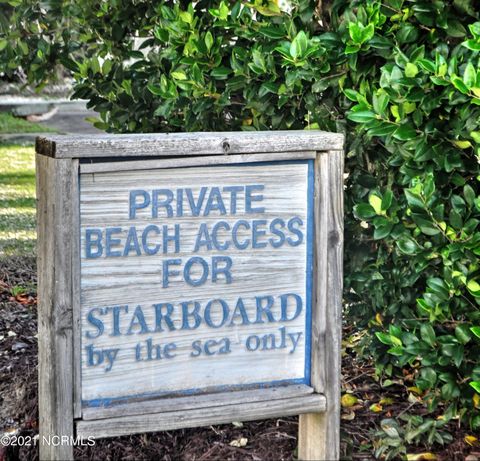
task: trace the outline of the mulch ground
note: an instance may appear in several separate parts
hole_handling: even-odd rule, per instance
[[[93,447],[75,447],[75,458],[81,460],[134,460],[197,461],[218,460],[265,461],[294,460],[296,453],[298,418],[287,418],[147,434],[98,440]],[[33,257],[0,259],[0,434],[5,433],[34,437],[38,432],[37,374],[37,326],[35,261]],[[404,413],[425,414],[424,406],[408,400],[405,386],[400,383],[383,389],[375,379],[373,366],[358,360],[348,347],[343,359],[343,389],[358,398],[358,402],[342,414],[342,451],[344,459],[355,460],[373,459],[374,432],[379,429],[381,419],[390,417],[394,418]],[[429,451],[435,453],[437,461],[480,461],[480,448],[470,447],[464,441],[466,432],[454,424],[446,427],[453,436],[453,442],[446,447],[438,446],[430,447]],[[27,447],[0,447],[0,461],[21,460],[38,460],[38,450],[34,445]],[[370,409],[371,405],[379,403],[381,399],[390,403],[383,404],[381,411],[375,412]],[[419,453],[427,451],[427,446],[409,447],[409,453]],[[347,327],[344,333],[347,338],[351,332]]]

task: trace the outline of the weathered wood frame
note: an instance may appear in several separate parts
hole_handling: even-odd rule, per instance
[[[39,375],[40,459],[65,460],[74,458],[71,444],[55,445],[46,443],[52,436],[89,436],[104,437],[140,432],[163,430],[300,414],[299,437],[299,460],[334,460],[339,458],[340,388],[340,364],[343,240],[343,135],[316,131],[286,131],[280,132],[201,133],[144,135],[56,136],[48,139],[38,138],[36,147],[37,186],[39,301]],[[79,349],[80,317],[79,178],[81,172],[96,172],[149,167],[162,168],[251,162],[308,159],[315,158],[314,237],[314,269],[313,273],[311,387],[302,385],[199,396],[159,399],[146,405],[132,404],[105,411],[82,411],[80,399]]]

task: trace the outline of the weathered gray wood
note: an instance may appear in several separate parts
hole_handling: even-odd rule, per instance
[[[71,160],[54,160],[37,154],[36,159],[37,171],[38,258],[39,316],[39,374],[40,460],[64,460],[73,459],[72,445],[56,445],[41,442],[54,436],[73,436],[73,387],[72,314],[72,261],[71,228],[72,224],[71,203],[73,181],[72,176]]]
[[[306,385],[290,385],[286,386],[209,394],[156,399],[130,403],[118,404],[106,407],[87,407],[83,409],[83,420],[91,420],[156,413],[160,413],[172,411],[179,411],[206,408],[208,409],[217,406],[231,405],[235,404],[261,402],[305,396],[313,393],[313,388]]]
[[[314,131],[305,132],[205,133],[162,135],[108,135],[96,137],[55,137],[37,140],[38,195],[39,269],[39,364],[40,437],[73,435],[73,419],[83,417],[77,424],[78,436],[102,437],[263,418],[300,414],[299,437],[299,460],[334,460],[339,458],[341,302],[342,298],[343,168],[343,135]],[[93,408],[81,408],[80,268],[78,256],[81,248],[80,235],[78,171],[97,179],[112,172],[121,176],[137,170],[191,167],[185,170],[196,170],[209,165],[222,165],[236,163],[311,158],[316,154],[315,173],[315,231],[312,336],[312,363],[311,386],[297,386],[140,401]],[[128,263],[126,267],[109,266],[105,279],[98,288],[101,301],[107,299],[101,290],[108,290],[110,277],[119,277],[122,302],[131,295],[124,281],[142,267],[147,268],[149,261],[140,261],[138,265]],[[40,459],[72,459],[72,447],[67,445],[57,446],[40,446]],[[144,156],[156,159],[115,162],[109,160]],[[78,158],[103,159],[98,163],[79,165]],[[108,194],[99,194],[101,208],[108,204]],[[289,194],[299,194],[296,186],[281,191]],[[282,178],[291,178],[295,172],[286,169]],[[107,221],[119,210],[114,207],[103,211],[113,214]],[[270,275],[261,271],[264,283]],[[293,281],[289,280],[281,285],[288,288]],[[108,184],[114,184],[116,179],[112,174]],[[97,270],[101,272],[106,264],[101,263]],[[262,360],[261,366],[273,368]],[[297,260],[288,257],[288,264]],[[242,285],[245,293],[250,290]]]
[[[343,280],[343,244],[344,222],[343,195],[344,151],[330,151],[328,154],[330,159],[329,168],[331,198],[329,211],[328,260],[328,280],[327,291],[328,295],[327,312],[327,326],[328,338],[331,347],[327,348],[326,366],[331,372],[328,376],[328,388],[326,392],[329,403],[327,418],[328,418],[326,435],[331,450],[326,453],[332,459],[340,459],[340,406],[341,384],[341,351]]]
[[[325,376],[330,370],[326,369],[324,352],[325,348],[327,305],[327,295],[328,233],[328,220],[329,188],[328,166],[329,158],[325,153],[319,153],[315,162],[315,175],[314,222],[315,231],[314,248],[314,259],[312,293],[312,328],[311,351],[311,384],[317,393],[325,393]]]
[[[70,136],[52,136],[48,138],[37,138],[37,153],[57,158],[133,157],[138,156],[183,156],[216,155],[271,152],[286,152],[312,150],[319,151],[343,148],[343,135],[315,130],[303,131],[247,132],[223,132],[119,135],[103,135],[93,137],[89,135]]]
[[[162,169],[183,167],[208,166],[242,163],[255,163],[269,161],[313,159],[317,156],[315,151],[301,151],[300,152],[251,154],[214,156],[173,158],[144,161],[142,160],[115,162],[85,163],[80,165],[80,173],[92,173],[122,171],[129,171],[153,169]]]
[[[312,384],[317,392],[324,392],[327,402],[326,412],[321,414],[315,413],[301,415],[299,423],[299,460],[338,460],[340,456],[340,392],[342,301],[343,277],[343,151],[331,151],[319,156],[318,169],[320,183],[318,199],[318,212],[321,213],[317,231],[317,250],[326,254],[328,258],[318,260],[317,273],[318,283],[316,309],[314,313],[313,330],[315,340],[312,344],[312,370],[317,370],[312,376]],[[324,272],[327,276],[322,275],[320,271]],[[322,373],[321,368],[327,371]]]
[[[73,384],[74,418],[81,418],[81,377],[81,330],[80,323],[81,319],[80,304],[80,288],[81,282],[80,259],[80,217],[79,164],[78,159],[72,159],[71,165],[72,171],[72,191],[71,204],[72,226],[71,230],[72,258],[72,309],[73,331],[73,376],[74,380]]]
[[[120,252],[132,225],[141,231],[153,222],[160,222],[171,230],[175,224],[181,222],[181,245],[174,257],[185,261],[192,255],[201,221],[211,230],[219,218],[218,212],[199,217],[184,209],[182,218],[168,217],[165,210],[160,210],[158,217],[152,220],[152,209],[139,209],[134,219],[129,219],[129,192],[140,187],[147,190],[191,187],[196,198],[203,186],[241,186],[245,184],[264,184],[262,212],[247,213],[243,199],[238,198],[236,214],[226,214],[220,218],[232,226],[240,219],[263,219],[267,223],[279,217],[286,223],[293,217],[301,218],[303,235],[307,233],[308,209],[308,165],[307,161],[293,164],[282,163],[265,165],[200,167],[159,170],[107,172],[81,175],[81,271],[82,275],[81,298],[83,356],[82,373],[82,400],[86,401],[149,394],[184,391],[193,389],[303,379],[305,375],[306,339],[306,308],[302,308],[298,316],[287,322],[237,323],[222,329],[211,328],[204,321],[196,329],[180,329],[170,332],[155,332],[150,335],[154,344],[176,343],[175,358],[170,360],[136,360],[135,347],[145,343],[145,338],[136,334],[101,335],[88,341],[85,334],[94,330],[88,320],[90,310],[118,303],[129,307],[130,313],[137,305],[141,307],[147,325],[154,325],[156,312],[153,306],[160,301],[171,303],[175,308],[170,318],[179,326],[182,321],[181,301],[194,299],[200,304],[200,313],[211,299],[221,298],[229,305],[231,314],[240,296],[244,301],[245,314],[252,320],[256,315],[256,297],[274,293],[273,316],[280,317],[280,294],[296,293],[306,307],[306,284],[308,253],[307,237],[297,245],[286,244],[276,249],[266,243],[264,248],[246,251],[237,248],[231,243],[227,253],[233,260],[232,283],[208,281],[198,286],[187,285],[181,274],[172,278],[167,288],[162,285],[159,272],[166,255],[162,252],[149,256],[132,252],[126,257],[108,257],[88,258],[86,233],[89,228],[122,228],[116,235],[121,243],[116,247]],[[194,340],[215,340],[223,337],[229,340],[230,353],[197,357],[191,355]],[[284,346],[265,351],[249,351],[246,346],[247,338],[254,334],[280,343],[281,326],[287,339]],[[86,346],[91,345],[97,350],[119,350],[112,368],[106,371],[106,363],[89,365]],[[212,320],[216,325],[222,321],[223,311],[215,308],[212,312]],[[113,316],[103,318],[106,332],[111,331]],[[288,334],[300,335],[294,349]],[[221,232],[218,239],[230,241],[229,232]],[[161,243],[161,236],[154,236],[148,244]],[[225,208],[230,211],[231,197],[225,196]],[[241,238],[252,238],[249,230],[239,234]],[[272,235],[267,231],[265,241]]]
[[[225,424],[234,421],[246,421],[301,414],[307,412],[321,412],[325,410],[325,396],[315,394],[287,399],[219,406],[190,410],[175,411],[142,415],[104,419],[96,421],[79,421],[76,425],[78,437],[92,437],[99,438],[165,430],[174,430],[179,428],[205,426],[216,424]]]

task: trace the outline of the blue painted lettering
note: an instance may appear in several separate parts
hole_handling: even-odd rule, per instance
[[[196,340],[192,342],[192,348],[193,350],[190,354],[191,357],[197,357],[201,355],[202,353],[201,340]]]
[[[243,192],[244,188],[243,186],[225,186],[227,187],[223,187],[223,191],[226,192],[230,192],[230,213],[231,215],[235,215],[237,211],[237,194],[241,192]]]
[[[252,202],[257,201],[263,201],[263,194],[253,195],[253,193],[255,190],[259,191],[264,190],[264,185],[247,185],[245,188],[245,209],[246,213],[265,213],[265,207],[252,208]]]
[[[162,261],[162,287],[165,288],[169,286],[170,275],[171,276],[177,276],[181,273],[177,270],[174,270],[170,271],[170,266],[172,266],[181,265],[182,261],[181,259],[167,259]]]
[[[176,206],[177,204],[176,215],[178,217],[183,217],[183,189],[179,189],[178,188],[177,193]]]
[[[113,349],[94,349],[93,344],[85,347],[87,354],[87,366],[96,366],[100,365],[105,361],[105,372],[111,371],[113,364],[120,349],[119,348]]]
[[[280,248],[284,244],[285,240],[285,234],[277,227],[285,228],[285,223],[283,219],[279,218],[276,218],[271,221],[269,228],[271,233],[278,237],[278,239],[270,238],[269,241],[270,245],[274,248]]]
[[[192,189],[190,188],[185,189],[185,190],[192,214],[192,216],[199,216],[207,190],[207,187],[202,187],[200,191],[198,199],[196,203],[194,198]]]
[[[172,241],[174,242],[175,251],[173,252],[178,253],[180,252],[180,226],[179,224],[175,224],[174,229],[174,235],[169,235],[169,230],[167,225],[163,225],[163,254],[165,254],[169,253],[168,248],[168,243]]]
[[[240,227],[244,227],[246,230],[250,229],[250,225],[248,221],[242,220],[238,220],[234,225],[232,231],[232,238],[234,245],[237,249],[243,250],[247,248],[250,242],[250,239],[246,238],[243,242],[239,242],[238,235],[237,235]]]
[[[112,238],[112,234],[117,234],[122,232],[122,228],[118,227],[108,227],[105,232],[105,239],[106,257],[118,257],[122,256],[122,252],[118,250],[113,250],[112,247],[121,244],[121,240],[117,238]]]
[[[188,301],[180,303],[182,310],[182,329],[196,329],[201,323],[202,319],[199,313],[200,307],[200,303],[196,301]],[[189,312],[188,308],[192,303],[194,306],[193,310]],[[189,319],[191,317],[193,317],[194,321],[193,325],[191,325]]]
[[[281,304],[281,316],[280,321],[284,322],[285,321],[291,321],[298,317],[302,310],[303,305],[302,298],[298,294],[292,293],[287,293],[289,294],[284,294],[280,296]],[[295,302],[295,310],[292,316],[289,317],[288,312],[289,305],[288,300],[289,298],[293,298]]]
[[[119,336],[121,335],[120,326],[120,316],[121,310],[128,314],[128,305],[123,305],[125,306],[117,306],[109,307],[105,308],[105,314],[109,312],[112,312],[113,316],[112,323],[112,332],[109,336]]]
[[[229,326],[240,325],[248,325],[251,323],[249,319],[245,308],[244,303],[242,298],[238,298],[235,309],[234,309]],[[237,323],[234,321],[238,318],[241,318],[241,323]]]
[[[152,218],[157,218],[159,214],[158,215],[159,208],[165,208],[166,213],[166,217],[174,217],[173,209],[171,203],[174,198],[173,192],[168,189],[159,189],[152,191]],[[163,200],[159,200],[159,196],[164,196]]]
[[[215,283],[218,281],[218,277],[221,273],[225,278],[226,283],[228,284],[232,283],[232,277],[230,269],[231,269],[233,263],[231,257],[223,256],[212,256],[212,282]],[[224,264],[224,266],[222,267],[219,266]]]
[[[130,335],[134,333],[134,329],[139,327],[140,329],[136,332],[139,334],[144,334],[150,332],[146,323],[142,308],[138,305],[135,310],[132,317],[128,330],[126,334]]]
[[[85,240],[86,258],[96,258],[101,257],[103,253],[102,238],[102,229],[86,229]],[[95,250],[93,252],[92,246]]]
[[[211,339],[205,341],[203,345],[201,340],[196,340],[192,342],[192,348],[193,350],[190,354],[191,357],[198,357],[203,353],[208,356],[227,354],[231,352],[230,347],[230,340],[227,338],[223,338],[219,340],[215,340]]]
[[[194,250],[194,252],[198,252],[202,246],[206,246],[206,249],[210,251],[212,248],[212,242],[209,234],[208,225],[207,223],[201,223],[197,236],[195,245]]]
[[[268,322],[275,322],[275,319],[271,310],[273,306],[274,302],[273,296],[268,295],[266,296],[259,296],[255,297],[256,303],[256,321],[253,323],[264,323],[263,316],[266,316]]]
[[[259,348],[260,344],[260,340],[258,336],[254,335],[251,335],[247,338],[246,343],[247,350],[251,351],[255,351]]]
[[[141,250],[139,244],[136,230],[135,226],[131,226],[128,232],[127,238],[125,244],[124,250],[123,252],[123,256],[128,256],[130,252],[134,250],[137,256],[141,255]]]
[[[227,304],[224,300],[220,299],[216,299],[208,302],[205,308],[204,313],[204,318],[207,325],[212,328],[219,328],[223,326],[227,320],[229,315],[229,308]],[[219,323],[215,324],[212,319],[212,306],[214,306],[218,304],[221,308],[221,318],[220,316],[221,321]]]
[[[208,198],[204,214],[204,216],[208,216],[212,211],[219,211],[220,215],[225,215],[226,211],[225,207],[220,191],[218,187],[212,187]]]
[[[301,244],[303,241],[303,232],[296,227],[299,226],[299,227],[303,226],[303,222],[301,218],[299,217],[295,217],[293,218],[292,218],[288,221],[287,226],[289,231],[297,236],[297,240],[293,240],[291,237],[287,237],[287,241],[289,245],[293,246],[297,246]]]
[[[136,215],[136,210],[145,208],[150,205],[150,194],[143,190],[131,190],[129,198],[129,219],[135,219]],[[143,198],[143,202],[137,203],[137,197]]]
[[[148,361],[166,359],[171,359],[176,357],[176,354],[172,353],[178,348],[176,344],[172,342],[168,343],[163,346],[160,344],[154,344],[152,338],[148,338],[144,343],[138,343],[135,347],[135,357],[136,361]],[[143,353],[142,353],[144,349],[145,353],[145,357],[143,359]]]
[[[94,308],[89,311],[87,315],[87,319],[88,323],[89,323],[96,328],[96,332],[87,331],[85,335],[87,339],[93,339],[97,338],[103,334],[104,330],[104,325],[102,321],[94,316],[94,312],[97,311],[102,315],[103,315],[103,309],[99,308]]]
[[[230,245],[230,242],[226,242],[220,243],[218,241],[218,231],[222,228],[228,231],[230,230],[230,226],[227,222],[223,221],[219,221],[213,226],[212,233],[212,242],[216,249],[220,251],[223,251],[228,249]]]
[[[199,286],[204,284],[209,274],[209,266],[207,262],[203,258],[199,257],[191,257],[187,262],[184,267],[184,279],[189,285],[194,286]],[[201,265],[201,275],[199,279],[195,280],[192,277],[192,268],[194,264]]]
[[[260,243],[259,238],[265,236],[266,232],[264,229],[260,229],[261,226],[266,226],[267,222],[266,220],[253,220],[252,223],[252,248],[258,249],[260,248],[264,248],[267,246],[267,242],[261,242]]]
[[[160,230],[158,226],[152,224],[145,227],[144,231],[142,233],[142,247],[145,254],[150,255],[155,255],[160,249],[160,244],[157,244],[152,247],[148,246],[149,234],[150,233],[160,234]]]
[[[160,332],[164,331],[162,327],[162,320],[164,321],[170,331],[176,330],[173,322],[171,316],[174,310],[174,306],[170,303],[162,303],[158,304],[154,304],[155,314],[155,332]],[[165,313],[162,312],[163,309],[167,309]]]

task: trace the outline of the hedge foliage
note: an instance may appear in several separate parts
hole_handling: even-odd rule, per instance
[[[102,116],[96,125],[114,132],[233,130],[318,129],[347,132],[346,169],[346,321],[371,332],[365,352],[375,356],[378,372],[392,379],[406,369],[415,377],[414,390],[432,410],[440,406],[446,421],[459,414],[463,422],[480,430],[480,208],[479,185],[480,138],[480,6],[473,0],[434,1],[412,0],[339,0],[315,3],[309,0],[235,2],[202,0],[198,2],[101,1],[83,0],[63,7],[62,24],[69,23],[69,32],[51,34],[49,23],[61,7],[40,11],[34,2],[15,0],[11,13],[27,32],[34,27],[27,15],[37,18],[41,31],[17,35],[4,28],[5,39],[0,39],[0,61],[12,70],[22,63],[32,82],[48,76],[48,67],[59,61],[72,70],[76,80],[75,97],[85,98]]]

